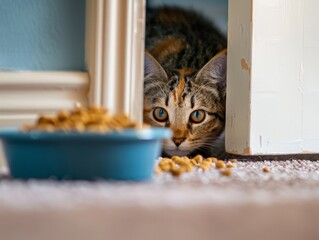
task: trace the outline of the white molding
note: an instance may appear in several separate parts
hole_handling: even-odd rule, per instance
[[[88,74],[85,72],[49,71],[21,71],[13,72],[0,72],[0,90],[8,90],[12,89],[16,90],[23,89],[55,89],[86,89],[88,86]]]
[[[129,115],[131,119],[141,123],[143,110],[143,78],[144,52],[145,0],[129,0],[125,1],[111,0],[106,1],[96,0],[87,0],[87,17],[86,22],[87,30],[86,45],[86,60],[91,81],[90,96],[90,102],[103,105],[109,109],[112,113],[125,113]]]
[[[86,0],[86,27],[85,56],[85,60],[88,70],[90,78],[90,82],[89,97],[90,104],[102,105],[102,64],[103,42],[103,29],[104,7],[104,0]]]
[[[75,103],[86,105],[88,104],[87,94],[89,86],[89,81],[88,74],[84,72],[63,72],[58,71],[38,72],[33,71],[27,72],[20,71],[22,72],[0,72],[0,126],[19,126],[35,119],[39,113],[52,113],[62,109],[69,109],[73,108]]]

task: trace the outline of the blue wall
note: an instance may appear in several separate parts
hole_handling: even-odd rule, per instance
[[[37,70],[80,70],[84,69],[84,50],[85,28],[85,0],[0,0],[0,69]]]
[[[227,34],[228,16],[228,0],[148,0],[148,5],[153,6],[170,5],[179,6],[187,8],[191,8],[197,10],[203,14],[203,15],[212,20],[217,27],[226,35]]]

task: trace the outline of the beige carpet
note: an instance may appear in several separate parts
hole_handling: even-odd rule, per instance
[[[207,172],[196,171],[192,173],[183,175],[179,179],[167,174],[155,175],[152,181],[141,183],[95,182],[15,181],[4,178],[0,181],[0,239],[30,239],[34,240],[41,239],[137,239],[141,240],[174,239],[192,240],[197,239],[287,239],[291,240],[310,239],[319,239],[319,161],[297,160],[287,161],[243,161],[234,163],[235,167],[231,177],[222,176],[215,168]],[[267,165],[270,169],[270,173],[263,173],[262,168]]]

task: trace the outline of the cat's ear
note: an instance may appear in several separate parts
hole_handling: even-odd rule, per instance
[[[162,81],[167,79],[167,75],[163,68],[162,67],[150,53],[145,52],[144,57],[144,80],[149,80],[147,79],[154,80],[162,80]]]
[[[206,64],[202,68],[198,73],[196,79],[211,79],[217,83],[225,82],[226,80],[227,60],[227,50],[222,51],[216,55]]]
[[[226,83],[227,63],[227,50],[223,50],[212,58],[198,73],[195,80],[200,81],[207,80],[212,81],[217,85],[223,97],[225,97],[226,91]]]

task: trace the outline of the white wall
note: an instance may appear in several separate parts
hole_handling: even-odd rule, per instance
[[[45,71],[50,70],[81,71],[85,69],[84,60],[85,53],[84,50],[85,25],[85,0],[1,0],[0,3],[0,27],[1,31],[0,38],[0,69]]]

